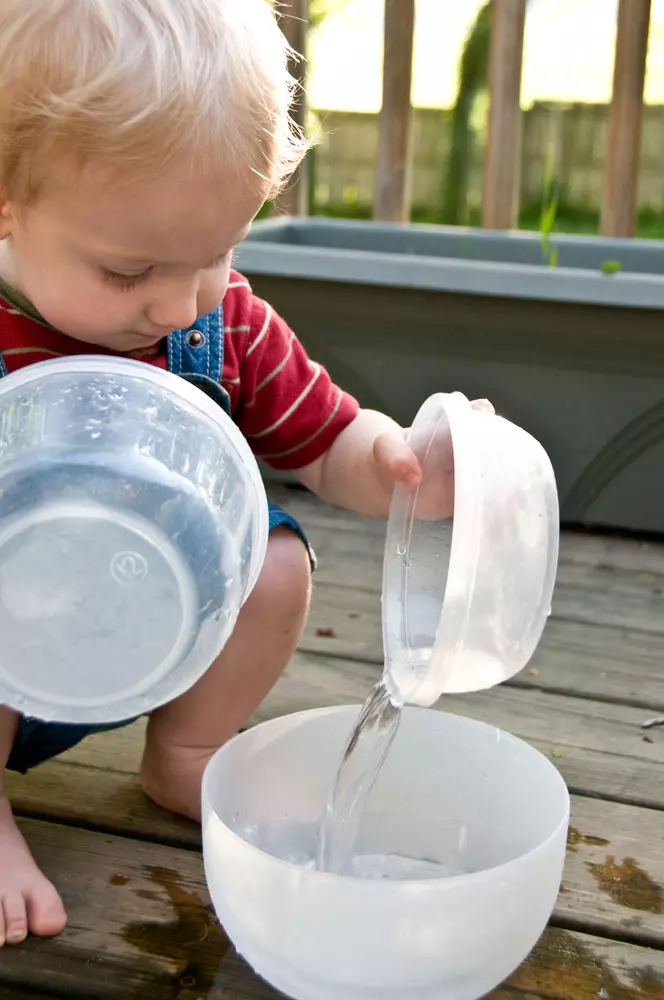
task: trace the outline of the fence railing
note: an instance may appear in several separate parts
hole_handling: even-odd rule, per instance
[[[578,104],[567,105],[539,103],[523,112],[519,196],[520,206],[536,205],[541,199],[549,175],[566,203],[592,213],[599,213],[602,203],[610,109],[608,105]],[[320,135],[315,154],[315,197],[318,205],[373,206],[375,197],[379,122],[378,114],[329,111],[317,111]],[[451,138],[450,112],[432,109],[415,109],[412,118],[411,203],[433,217],[438,217]],[[664,212],[664,106],[647,106],[644,111],[643,130],[637,194],[637,209]],[[487,135],[478,133],[473,151],[467,186],[467,216],[476,217],[481,205]]]
[[[560,114],[558,121],[549,113],[546,124],[548,148],[554,148],[556,180],[563,183],[574,198],[580,183],[586,184],[585,200],[597,200],[601,208],[601,233],[614,237],[634,235],[637,209],[645,188],[649,203],[659,203],[663,196],[657,179],[646,180],[642,164],[639,180],[643,119],[643,95],[651,0],[619,0],[612,102],[609,109],[580,111],[578,105]],[[327,128],[327,166],[323,155],[317,165],[317,184],[349,187],[339,176],[351,165],[355,172],[352,184],[360,191],[369,191],[376,219],[407,221],[413,200],[429,200],[434,185],[440,187],[446,150],[445,127],[433,129],[434,113],[413,113],[410,100],[412,71],[415,0],[385,0],[385,32],[382,111],[359,146],[371,151],[368,159],[343,157],[343,169],[331,153],[347,130]],[[489,67],[489,108],[487,134],[479,165],[475,160],[469,186],[470,197],[476,197],[480,183],[482,224],[487,228],[511,228],[516,225],[520,200],[534,194],[534,186],[541,185],[542,161],[541,114],[537,109],[522,115],[519,103],[525,17],[527,0],[491,0],[491,41]],[[296,51],[305,50],[308,0],[284,0],[282,25]],[[300,174],[283,197],[279,209],[293,213],[306,212],[306,178]],[[579,132],[585,115],[586,142],[570,143],[565,137],[575,116]],[[590,149],[582,183],[573,164],[583,149]],[[420,146],[436,150],[437,163],[423,162]],[[646,132],[653,131],[651,108],[646,113]],[[645,144],[660,147],[664,142],[647,136]],[[354,125],[367,125],[366,116],[354,116]],[[444,124],[442,111],[436,118]]]

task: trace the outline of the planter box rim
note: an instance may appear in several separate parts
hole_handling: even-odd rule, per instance
[[[622,271],[615,274],[605,274],[598,270],[590,269],[464,259],[375,251],[292,245],[248,238],[238,249],[238,267],[249,276],[253,273],[281,277],[465,294],[648,309],[664,309],[664,275]]]
[[[541,248],[542,236],[539,231],[514,229],[510,230],[496,230],[474,227],[429,223],[406,223],[325,217],[321,216],[295,216],[284,215],[257,220],[252,227],[252,233],[274,232],[278,233],[301,232],[318,227],[332,231],[352,233],[353,231],[366,230],[378,233],[399,233],[408,232],[425,235],[438,234],[452,237],[460,242],[479,239],[499,243],[505,241],[528,244]],[[656,239],[602,237],[598,235],[566,233],[552,233],[549,238],[552,246],[570,244],[578,247],[589,246],[605,246],[607,251],[620,250],[632,253],[634,249],[653,255],[664,255],[664,241]]]

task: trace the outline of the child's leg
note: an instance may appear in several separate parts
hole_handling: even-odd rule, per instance
[[[160,805],[194,819],[200,819],[200,797],[202,773],[212,754],[245,724],[283,672],[297,646],[307,615],[310,592],[311,569],[307,549],[293,531],[283,527],[271,532],[266,559],[260,578],[240,614],[234,631],[220,656],[195,686],[175,701],[155,711],[150,719],[142,770],[143,786],[148,796]]]
[[[63,904],[53,885],[39,871],[19,830],[15,823],[10,804],[3,787],[2,778],[18,728],[18,715],[7,708],[0,705],[0,947],[6,943],[19,943],[25,939],[29,931],[34,934],[49,936],[59,933],[65,927],[66,917]]]

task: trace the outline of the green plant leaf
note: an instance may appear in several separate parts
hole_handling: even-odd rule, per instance
[[[622,270],[622,264],[616,260],[606,260],[599,266],[603,274],[610,275],[618,273]]]

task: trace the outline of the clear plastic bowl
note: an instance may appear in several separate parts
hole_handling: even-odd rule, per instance
[[[319,824],[343,748],[360,709],[353,706],[310,711],[276,719],[238,735],[212,758],[203,780],[203,839],[206,876],[217,915],[235,947],[260,976],[294,1000],[441,1000],[474,1000],[498,985],[523,961],[545,928],[558,894],[563,867],[569,814],[569,795],[559,772],[543,755],[521,741],[484,724],[439,712],[406,707],[398,735],[368,803],[357,847],[359,853],[400,855],[440,863],[464,874],[420,881],[386,881],[334,875],[313,870],[306,864],[315,854]]]
[[[204,672],[225,643],[262,567],[268,536],[267,502],[257,464],[238,428],[214,401],[181,378],[138,361],[92,356],[57,359],[23,369],[0,381],[0,701],[27,715],[68,722],[105,723],[140,715],[184,692]]]
[[[444,693],[477,691],[501,683],[524,668],[535,651],[550,612],[558,559],[559,527],[558,497],[552,465],[543,447],[526,431],[488,410],[475,410],[461,393],[433,395],[423,404],[409,432],[409,441],[423,468],[423,482],[417,493],[397,486],[391,506],[385,545],[382,609],[386,685],[398,702],[430,706]],[[453,472],[454,500],[446,493]]]

